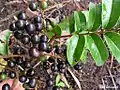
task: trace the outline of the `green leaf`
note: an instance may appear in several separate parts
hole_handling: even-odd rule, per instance
[[[91,31],[96,31],[100,26],[102,22],[101,21],[101,15],[102,9],[102,5],[100,4],[97,5],[96,3],[96,5],[92,3],[91,2],[89,6],[89,10],[88,23],[88,29]]]
[[[56,85],[59,83],[60,79],[60,75],[58,74],[56,77]]]
[[[74,19],[74,15],[72,15],[69,20],[69,23],[70,33],[73,33],[75,30],[74,26],[75,22]]]
[[[54,33],[49,31],[48,33],[47,31],[48,38],[51,39],[55,34]]]
[[[89,12],[87,11],[82,11],[82,12],[84,15],[86,19],[86,24],[88,21]]]
[[[105,33],[104,37],[107,44],[110,50],[113,55],[117,60],[120,64],[120,34],[119,34],[112,32],[108,32],[106,33]]]
[[[68,61],[71,66],[74,66],[75,62],[75,59],[77,59],[77,63],[80,59],[81,55],[83,51],[84,43],[85,45],[85,40],[83,36],[75,35],[73,35],[67,42],[67,57]]]
[[[102,26],[106,29],[111,29],[116,23],[120,15],[120,9],[119,11],[120,7],[120,0],[102,0]]]
[[[2,31],[0,34],[0,40],[5,41],[3,42],[7,42],[8,41],[11,34],[12,33],[8,30],[4,30],[6,31]]]
[[[8,54],[8,44],[6,43],[1,43],[0,41],[0,53],[1,55],[5,55]]]
[[[96,12],[95,4],[94,3],[90,3],[89,6],[89,10],[88,23],[88,29],[91,30],[95,22],[96,13],[95,10]]]
[[[84,14],[80,11],[79,13],[78,11],[80,22],[80,28],[79,26],[80,30],[81,31],[87,30],[86,23],[86,18]]]
[[[61,87],[65,87],[65,86],[64,82],[60,81],[56,86]]]
[[[69,17],[67,17],[67,18],[63,20],[63,21],[58,24],[58,25],[61,29],[63,31],[70,32],[69,23]]]
[[[80,58],[84,48],[85,43],[85,39],[84,36],[79,36],[79,37],[76,48],[74,53],[74,57],[77,61],[78,63],[80,60]]]
[[[74,24],[75,28],[75,32],[79,32],[80,30],[80,20],[79,15],[77,11],[74,11],[74,17],[75,23]]]
[[[98,4],[97,6],[96,4],[95,11],[96,9],[95,14],[95,21],[93,26],[91,30],[91,31],[95,31],[100,27],[102,23],[101,18],[102,9],[102,5],[101,4]]]
[[[95,61],[96,65],[99,66],[103,65],[108,58],[108,51],[104,43],[100,37],[98,35],[94,34],[90,34],[87,38],[87,40],[88,48],[92,56]]]
[[[61,32],[62,34],[61,29],[57,24],[53,29],[53,31],[56,35],[61,36]]]
[[[87,61],[87,57],[88,49],[87,51],[85,47],[84,50],[80,58],[81,61],[83,61],[81,62],[85,64]]]

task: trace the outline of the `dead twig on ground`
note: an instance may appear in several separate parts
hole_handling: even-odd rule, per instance
[[[69,67],[68,66],[68,70],[71,75],[75,81],[79,88],[79,90],[82,90],[81,83],[80,82],[73,73]]]
[[[107,68],[110,75],[112,81],[115,88],[115,90],[117,90],[117,86],[114,79],[110,69],[107,65]]]

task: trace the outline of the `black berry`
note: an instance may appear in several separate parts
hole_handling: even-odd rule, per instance
[[[54,63],[55,62],[54,58],[50,57],[49,57],[48,61],[51,63]]]
[[[39,50],[42,51],[46,51],[47,49],[47,43],[42,42],[42,43],[39,44]]]
[[[14,79],[16,77],[16,73],[12,71],[11,71],[8,76],[12,79]]]
[[[10,90],[10,85],[7,83],[2,86],[2,90]]]
[[[58,70],[57,64],[53,64],[51,65],[51,69],[53,72],[57,72]]]
[[[35,25],[33,24],[29,24],[26,26],[26,30],[29,35],[30,33],[30,35],[35,33],[36,29]]]
[[[24,44],[29,44],[30,40],[30,37],[27,35],[23,35],[23,38],[21,38],[21,42]]]
[[[47,51],[45,52],[49,53],[53,50],[52,46],[49,45],[47,48]]]
[[[25,21],[23,20],[18,20],[18,22],[17,20],[15,24],[16,26],[19,30],[24,30],[25,26]]]
[[[13,60],[9,60],[11,61],[8,61],[8,67],[13,68],[15,67],[15,62]]]
[[[66,69],[59,69],[60,74],[61,73],[65,73],[66,71]]]
[[[40,38],[40,41],[43,42],[48,42],[48,37],[46,35],[42,35]]]
[[[12,32],[13,31],[17,30],[17,28],[15,24],[16,23],[12,23],[9,28]]]
[[[63,51],[61,47],[60,46],[56,46],[56,50],[54,51],[58,54],[61,54]]]
[[[23,58],[19,57],[17,57],[16,60],[16,64],[18,65],[22,65],[23,61]]]
[[[56,86],[55,87],[54,85],[53,90],[60,90],[60,87]]]
[[[37,23],[35,24],[36,30],[37,31],[41,31],[43,27],[43,24],[41,23]]]
[[[26,74],[26,75],[31,77],[35,75],[35,71],[33,69],[29,69]]]
[[[59,69],[65,69],[66,67],[66,63],[64,61],[60,61],[58,65]]]
[[[36,58],[40,57],[40,53],[37,48],[33,47],[31,47],[29,51],[29,55],[34,58]]]
[[[37,16],[34,18],[34,22],[37,23],[42,23],[42,19],[41,16]]]
[[[75,71],[76,70],[80,70],[82,68],[82,64],[80,62],[78,63],[74,66]]]
[[[15,30],[14,35],[16,39],[21,39],[23,35],[24,34],[20,31],[16,31]]]
[[[29,6],[30,10],[35,11],[37,10],[37,4],[32,2],[32,3],[29,4]]]
[[[48,84],[46,85],[50,87],[54,85],[54,81],[52,79],[49,79],[49,81],[48,79],[46,83]]]
[[[31,67],[31,63],[27,61],[23,62],[25,63],[24,67],[25,65],[25,68],[30,68]]]
[[[30,82],[29,80],[28,84],[30,88],[35,88],[37,81],[35,78],[30,78]]]
[[[43,66],[45,69],[49,69],[50,65],[49,62],[45,61],[44,63],[43,61]]]
[[[25,83],[27,81],[27,77],[24,75],[23,75],[19,77],[19,81],[22,83]]]
[[[40,36],[36,34],[34,34],[31,38],[31,42],[34,44],[39,44],[40,42]]]
[[[24,12],[20,12],[17,17],[18,17],[19,20],[26,20],[27,18],[26,14]]]

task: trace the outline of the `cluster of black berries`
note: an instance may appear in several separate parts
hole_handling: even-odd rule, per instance
[[[34,19],[28,22],[26,14],[24,12],[20,12],[17,17],[18,19],[18,20],[10,25],[10,29],[13,33],[15,38],[25,45],[29,45],[30,49],[29,47],[29,54],[31,57],[38,58],[40,55],[39,51],[47,51],[47,47],[48,37],[46,35],[39,33],[42,32],[43,27],[43,23],[42,18],[41,16],[35,16]]]
[[[66,62],[61,60],[62,59],[54,59],[53,57],[49,57],[49,59],[47,61],[43,62],[43,66],[45,69],[50,71],[50,73],[48,75],[48,80],[46,82],[47,88],[53,88],[49,90],[60,90],[60,87],[55,86],[55,78],[57,75],[58,74],[65,74],[66,70],[67,70],[67,66]],[[61,86],[61,88],[62,88],[62,87]]]
[[[8,64],[5,70],[0,74],[1,76],[4,75],[7,77],[12,78],[10,79],[14,79],[18,77],[20,82],[23,83],[23,87],[26,88],[35,88],[35,87],[37,83],[37,79],[35,70],[32,68],[30,67],[32,67],[31,62],[26,59],[25,59],[21,57],[16,57],[18,58],[8,59],[7,60]],[[2,87],[5,88],[3,87],[8,87],[8,84],[6,84]],[[9,89],[2,89],[5,90],[11,90]]]

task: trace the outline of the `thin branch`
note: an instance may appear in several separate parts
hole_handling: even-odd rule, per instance
[[[10,54],[8,55],[0,55],[0,58],[5,58],[18,57],[22,57],[26,55],[14,55]]]
[[[108,71],[112,80],[113,84],[115,88],[115,90],[117,90],[117,86],[114,79],[110,69],[107,65],[107,67]]]
[[[106,90],[106,86],[103,78],[102,77],[102,81],[104,89],[105,90]]]
[[[82,90],[81,83],[80,82],[73,73],[70,69],[69,67],[68,70],[71,75],[75,81],[79,88],[79,90]]]

